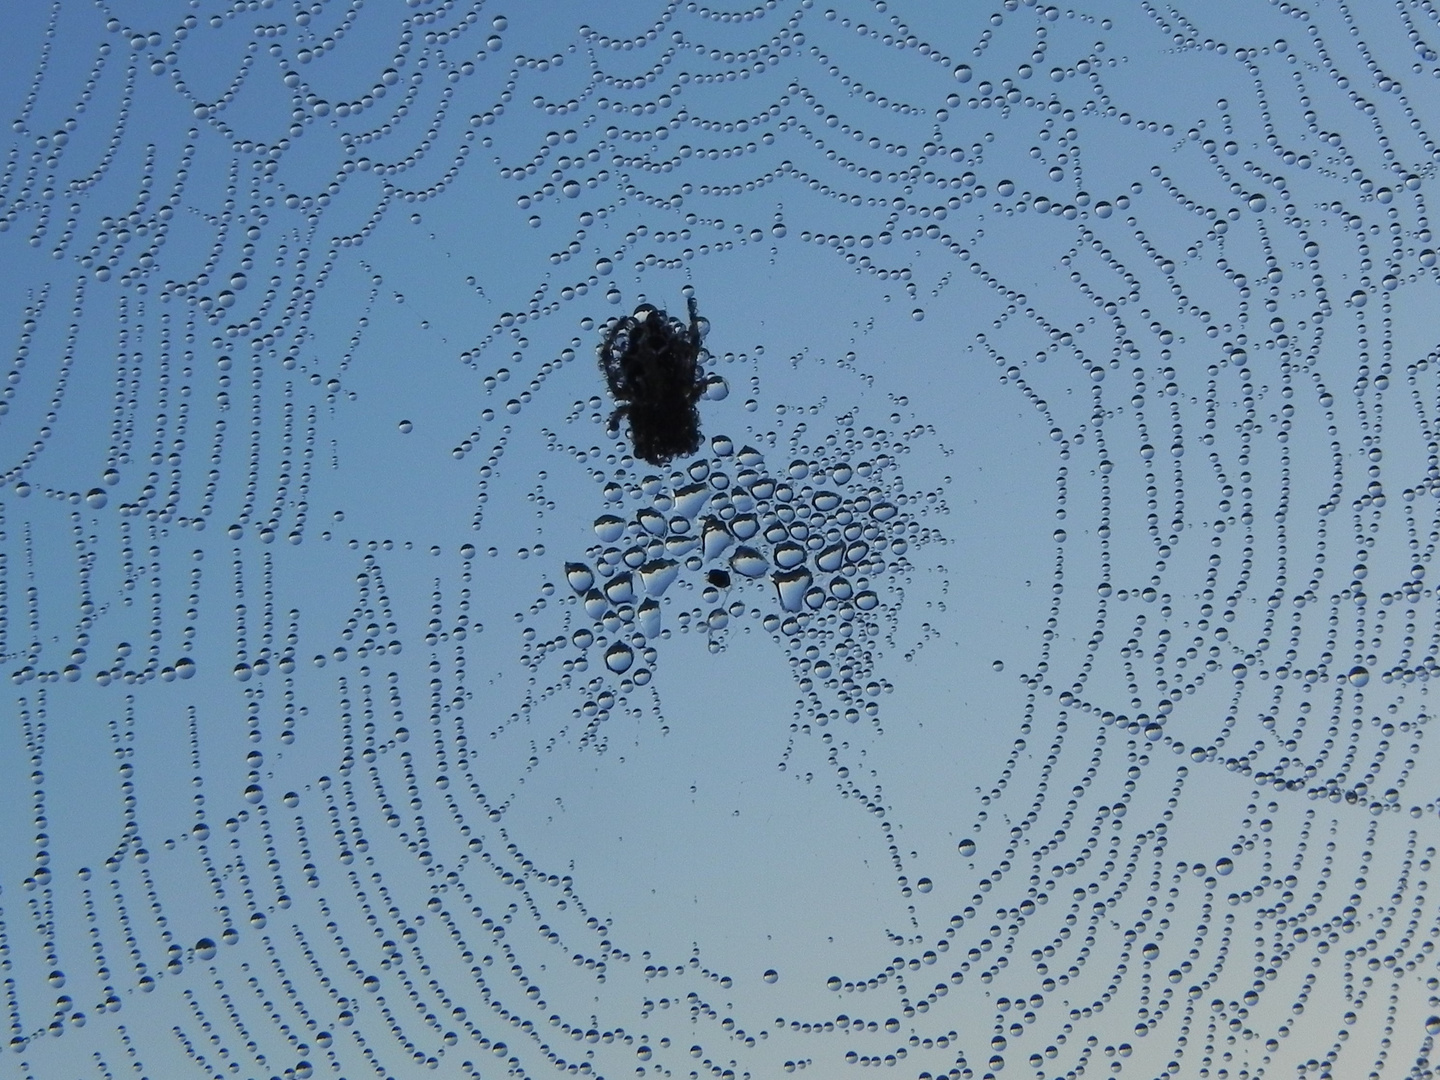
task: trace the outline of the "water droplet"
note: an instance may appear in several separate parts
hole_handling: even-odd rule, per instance
[[[604,659],[607,669],[619,675],[630,669],[634,660],[633,650],[626,644],[617,642],[609,647],[605,652]]]
[[[747,578],[757,578],[762,576],[770,570],[770,563],[761,553],[750,547],[739,545],[731,556],[730,561],[730,567],[736,573]]]
[[[636,611],[636,625],[641,634],[648,639],[654,639],[660,634],[662,622],[660,605],[656,600],[648,598],[641,602]]]
[[[594,523],[594,530],[596,534],[603,542],[610,543],[619,539],[624,532],[625,522],[617,516],[606,514],[596,519]]]
[[[785,572],[776,571],[772,576],[781,608],[788,612],[797,612],[803,609],[805,592],[812,586],[813,579],[809,569],[801,568]]]
[[[583,606],[587,616],[592,619],[599,620],[609,609],[609,604],[604,594],[597,589],[592,588],[588,591],[583,599]]]
[[[734,537],[719,519],[711,517],[706,519],[702,527],[702,557],[707,561],[713,560],[726,550],[734,541]]]
[[[605,597],[609,604],[614,605],[626,604],[634,601],[636,597],[633,585],[633,578],[631,573],[625,572],[614,575],[603,587]]]
[[[565,564],[566,581],[575,593],[582,596],[590,590],[594,584],[595,578],[593,571],[585,564],[570,562]]]
[[[773,554],[775,565],[785,571],[791,570],[803,563],[805,559],[805,548],[794,541],[786,540],[776,545]]]
[[[673,560],[667,559],[650,560],[640,567],[639,574],[644,590],[649,597],[660,597],[679,575],[679,564]]]

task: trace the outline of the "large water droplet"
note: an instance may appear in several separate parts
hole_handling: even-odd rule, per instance
[[[597,535],[603,542],[610,543],[618,539],[624,533],[625,525],[624,519],[608,514],[597,518],[594,523],[594,529]]]
[[[634,652],[627,644],[617,642],[609,647],[604,654],[604,660],[607,668],[614,673],[619,674],[629,670],[634,661]]]
[[[577,594],[582,595],[589,591],[594,584],[595,578],[592,570],[584,564],[571,562],[565,564],[567,583]]]
[[[781,608],[789,612],[797,612],[803,609],[806,591],[811,587],[813,579],[808,569],[801,568],[784,572],[777,571],[772,576]]]
[[[660,597],[679,575],[679,564],[671,559],[659,559],[646,562],[639,568],[639,575],[645,592],[652,597]]]

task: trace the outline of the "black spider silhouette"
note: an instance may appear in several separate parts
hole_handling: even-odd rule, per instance
[[[609,430],[616,431],[622,419],[628,419],[634,455],[654,465],[663,465],[677,457],[693,455],[701,444],[700,419],[697,404],[707,384],[702,362],[708,355],[701,342],[706,329],[699,316],[694,296],[687,298],[689,326],[650,304],[640,304],[630,316],[619,317],[608,326],[598,350],[600,366],[611,394],[618,405],[609,419]]]

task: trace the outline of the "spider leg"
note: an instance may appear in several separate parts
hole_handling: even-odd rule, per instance
[[[689,317],[689,338],[692,344],[698,349],[701,341],[701,330],[699,319],[697,301],[693,295],[687,298],[687,306]]]

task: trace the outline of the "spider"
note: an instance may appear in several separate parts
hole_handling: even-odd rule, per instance
[[[628,419],[635,456],[655,465],[664,465],[675,458],[694,454],[701,444],[700,420],[697,405],[707,384],[702,362],[708,355],[701,342],[707,327],[699,317],[694,296],[687,297],[689,327],[649,303],[638,305],[633,315],[616,318],[607,328],[598,350],[600,366],[611,394],[618,405],[608,420],[609,431],[617,431],[622,420]]]

